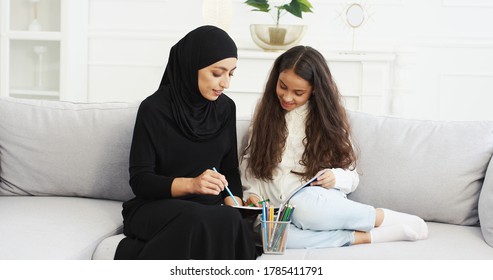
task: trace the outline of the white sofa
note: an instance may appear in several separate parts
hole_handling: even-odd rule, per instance
[[[132,196],[128,181],[128,155],[138,103],[121,103],[77,104],[64,102],[25,100],[10,98],[0,98],[0,259],[112,259],[118,242],[123,238],[122,229],[121,203]],[[339,248],[289,250],[283,255],[261,255],[261,259],[493,259],[493,169],[491,159],[493,152],[493,122],[455,122],[425,121],[373,116],[364,113],[350,112],[354,141],[359,150],[360,187],[349,198],[377,206],[417,214],[425,219],[429,226],[429,238],[423,241],[362,245]],[[250,121],[248,117],[237,119],[239,145],[244,146],[246,139],[246,132]]]

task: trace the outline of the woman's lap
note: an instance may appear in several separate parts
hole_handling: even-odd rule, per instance
[[[147,240],[151,238],[164,227],[176,224],[179,221],[183,223],[183,226],[191,225],[197,222],[205,223],[209,220],[215,220],[213,216],[223,213],[228,213],[235,215],[237,211],[228,211],[234,209],[227,209],[223,206],[211,205],[205,205],[189,201],[174,199],[168,199],[164,200],[158,200],[152,201],[140,206],[126,222],[125,225],[127,228],[129,236],[134,235],[139,239],[143,240]],[[241,216],[237,215],[238,220]]]
[[[193,202],[175,199],[150,201],[142,205],[125,219],[125,232],[128,237],[122,243],[121,253],[120,258],[169,259],[248,259],[254,258],[254,247],[249,226],[241,217],[240,213],[235,209],[227,206],[211,205],[205,205]],[[124,252],[130,252],[130,256]]]

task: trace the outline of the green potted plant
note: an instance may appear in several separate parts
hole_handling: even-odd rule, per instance
[[[272,6],[276,11],[276,16],[274,19],[277,27],[278,25],[279,27],[280,19],[285,13],[289,13],[297,17],[302,18],[302,12],[314,12],[310,9],[314,8],[308,0],[291,0],[289,4],[285,4],[277,6]],[[272,9],[271,5],[268,0],[248,0],[244,3],[254,8],[252,11],[257,11],[261,12],[270,13]]]
[[[257,0],[246,0],[244,3],[249,6],[253,7],[252,11],[264,12],[270,14],[274,20],[275,25],[252,24],[250,27],[252,37],[255,43],[265,50],[282,50],[287,49],[296,44],[300,41],[306,29],[306,25],[281,25],[280,22],[281,17],[288,13],[299,18],[302,18],[303,13],[312,13],[312,4],[307,0],[291,0],[278,4],[273,4],[270,2],[283,2],[281,1]]]

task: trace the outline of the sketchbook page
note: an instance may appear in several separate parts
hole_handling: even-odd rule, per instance
[[[254,217],[261,214],[262,212],[262,207],[246,206],[230,206],[237,209],[238,209],[243,217],[245,218]]]
[[[250,211],[260,211],[260,212],[262,211],[262,207],[248,206],[231,206],[231,207],[239,209],[241,212],[241,210]],[[274,207],[274,210],[277,210],[278,208],[279,207]]]
[[[242,215],[247,217],[248,216],[257,215],[262,213],[262,207],[246,206],[230,206],[237,209],[242,213]],[[274,207],[274,212],[277,212],[279,208],[278,207]]]
[[[246,206],[231,206],[233,207],[241,210],[241,209],[245,210],[254,211],[262,211],[262,207]]]

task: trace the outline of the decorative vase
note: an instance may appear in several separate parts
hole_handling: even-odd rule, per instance
[[[42,28],[40,23],[38,19],[38,5],[40,1],[41,0],[30,0],[30,1],[32,4],[32,15],[33,19],[32,20],[28,27],[28,30],[31,31],[41,31]]]
[[[251,36],[255,44],[261,48],[267,51],[281,51],[286,50],[299,43],[303,37],[307,28],[307,25],[280,25],[258,24],[250,24],[250,30]]]
[[[204,20],[206,24],[210,24],[218,27],[224,29],[222,30],[228,31],[230,27],[232,21],[233,15],[233,11],[232,0],[203,0],[202,15]]]

